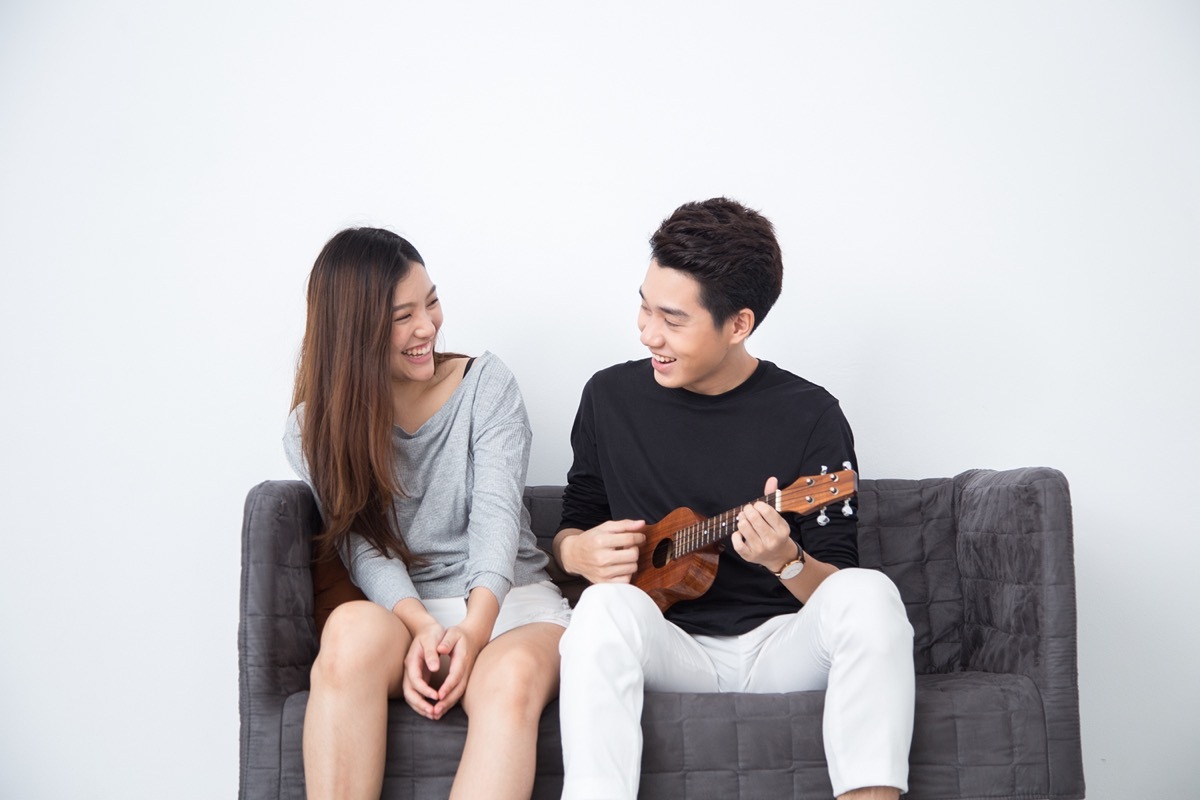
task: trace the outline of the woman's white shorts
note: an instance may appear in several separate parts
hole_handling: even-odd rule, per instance
[[[502,604],[492,634],[492,640],[508,631],[526,624],[545,622],[567,627],[572,612],[567,601],[556,586],[549,580],[510,589]],[[445,628],[462,622],[466,615],[466,598],[436,598],[421,600],[427,611]]]

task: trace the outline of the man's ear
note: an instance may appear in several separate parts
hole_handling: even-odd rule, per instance
[[[738,344],[744,341],[754,329],[755,318],[754,313],[750,308],[743,308],[730,317],[730,326],[731,344]]]

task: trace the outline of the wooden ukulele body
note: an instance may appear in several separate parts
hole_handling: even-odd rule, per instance
[[[698,597],[706,592],[715,580],[719,559],[719,545],[715,543],[679,559],[669,553],[675,533],[689,526],[702,522],[704,518],[686,507],[674,510],[660,521],[643,529],[647,539],[639,548],[638,568],[632,582],[648,594],[663,612],[676,602]]]

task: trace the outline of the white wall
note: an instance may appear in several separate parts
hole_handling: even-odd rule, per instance
[[[323,241],[345,224],[381,223],[412,237],[425,256],[447,307],[446,347],[500,353],[521,381],[537,436],[529,482],[561,483],[569,462],[568,431],[582,382],[600,366],[641,355],[633,322],[649,232],[680,202],[726,193],[761,209],[777,223],[788,269],[784,298],[752,342],[755,351],[827,386],[844,401],[866,477],[943,477],[971,467],[1058,466],[1070,477],[1075,506],[1084,759],[1090,798],[1126,799],[1192,789],[1195,777],[1200,546],[1191,500],[1197,445],[1197,270],[1200,254],[1200,6],[1189,2],[829,3],[523,3],[519,4],[112,2],[9,2],[0,7],[0,415],[0,487],[5,515],[0,588],[0,796],[26,798],[233,797],[237,782],[236,630],[242,498],[256,481],[290,476],[278,445],[303,318],[304,277]]]

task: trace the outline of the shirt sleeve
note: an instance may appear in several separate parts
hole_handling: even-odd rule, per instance
[[[810,514],[802,518],[792,520],[792,528],[805,552],[816,559],[840,568],[858,567],[857,532],[857,507],[855,501],[851,500],[851,516],[844,515],[841,501],[827,508],[828,524],[823,526],[818,523],[818,514]],[[834,401],[817,419],[807,441],[801,465],[801,475],[817,475],[824,466],[831,472],[843,469],[843,462],[849,462],[854,470],[858,469],[854,448],[852,431],[838,403]]]
[[[402,558],[383,556],[375,547],[358,535],[350,533],[347,553],[340,554],[348,569],[352,580],[363,592],[368,599],[390,611],[402,600],[410,598],[421,599]]]
[[[532,436],[525,405],[514,375],[495,357],[475,366],[481,371],[472,411],[471,457],[474,477],[467,530],[469,551],[466,580],[466,593],[477,587],[488,588],[502,604],[513,583],[524,509],[523,500]]]
[[[611,519],[611,511],[599,461],[594,409],[595,377],[585,385],[571,432],[571,442],[573,453],[573,462],[567,476],[567,484],[564,490],[562,518],[558,529],[574,528],[587,530]]]

